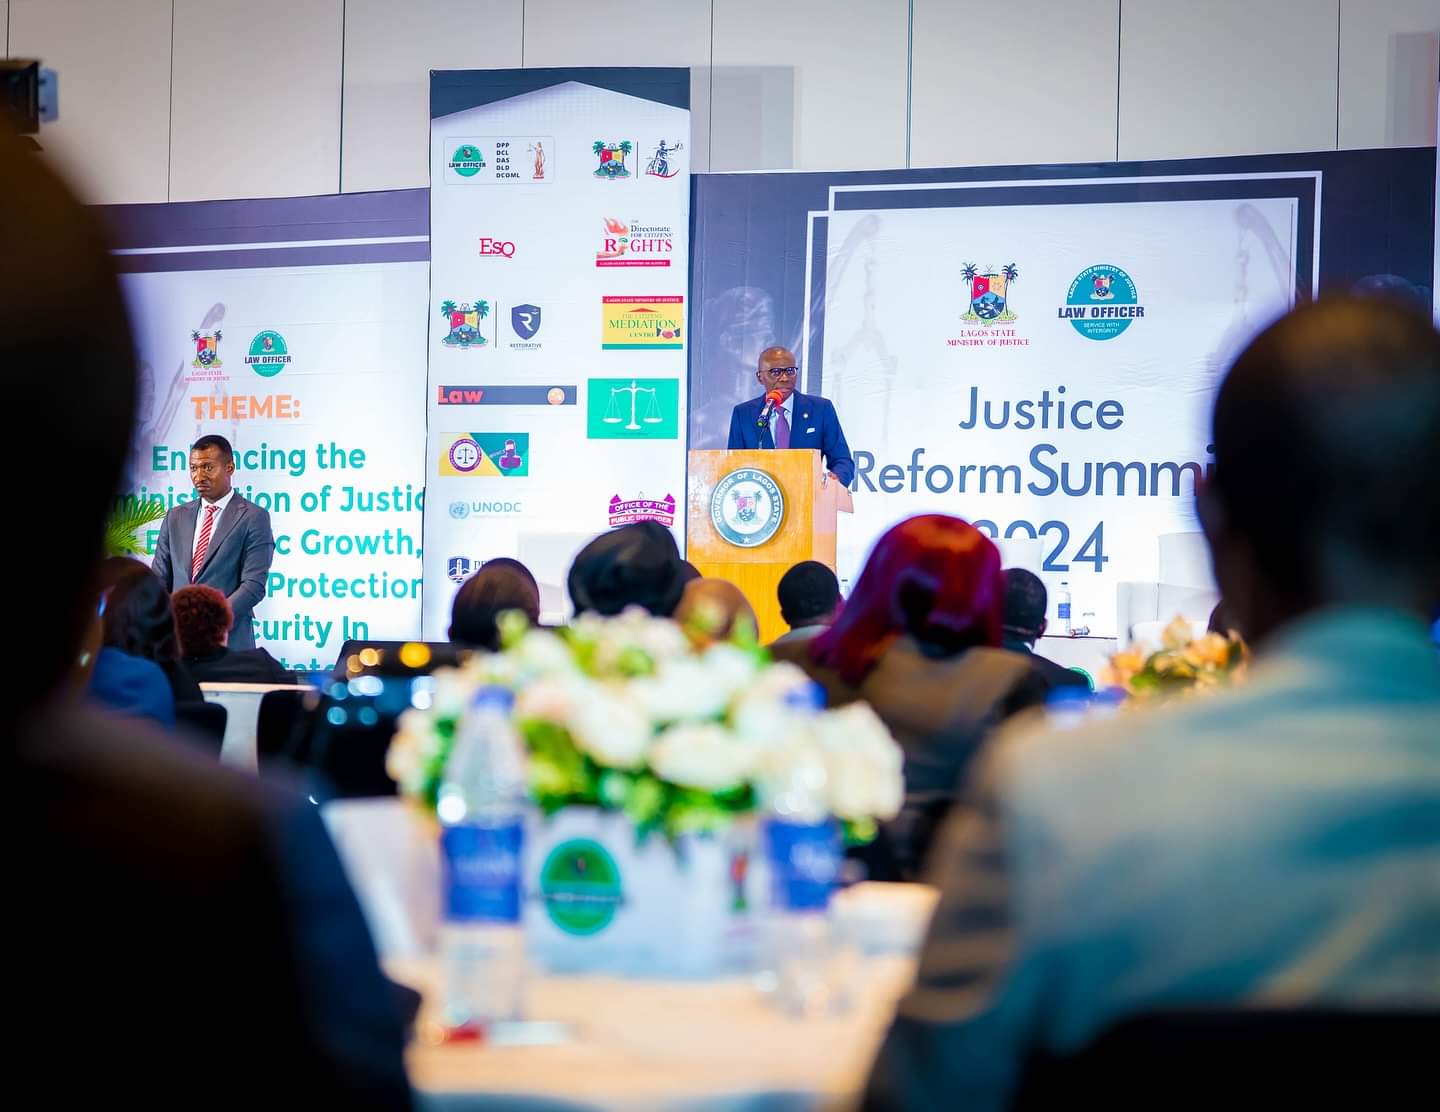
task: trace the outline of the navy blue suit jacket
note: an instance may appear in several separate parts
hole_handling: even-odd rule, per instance
[[[822,452],[827,469],[832,472],[848,487],[854,480],[854,463],[834,407],[827,399],[793,393],[790,449],[818,449]],[[765,402],[762,396],[736,405],[732,412],[728,449],[772,449],[774,445],[770,428],[757,427],[756,422]]]

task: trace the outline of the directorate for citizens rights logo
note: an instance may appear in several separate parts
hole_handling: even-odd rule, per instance
[[[1113,339],[1128,329],[1133,321],[1144,316],[1144,306],[1139,304],[1136,285],[1125,270],[1110,264],[1098,264],[1086,268],[1070,283],[1065,304],[1056,311],[1060,319],[1069,321],[1077,332],[1089,339],[1098,341]]]
[[[725,541],[743,548],[754,548],[771,539],[782,524],[785,510],[783,494],[775,480],[767,473],[754,468],[740,468],[725,475],[717,484],[712,494],[710,512],[712,525]]]
[[[267,378],[277,376],[291,360],[286,342],[282,335],[272,330],[266,330],[259,333],[252,339],[244,362],[253,369],[256,374]]]

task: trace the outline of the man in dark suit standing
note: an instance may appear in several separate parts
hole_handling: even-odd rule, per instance
[[[1012,568],[1004,572],[1006,591],[1002,636],[1002,648],[1028,656],[1033,668],[1044,680],[1048,688],[1072,686],[1088,690],[1090,685],[1082,674],[1034,653],[1035,642],[1044,634],[1047,624],[1048,593],[1044,584],[1036,575],[1024,569]]]
[[[760,354],[756,377],[762,389],[762,396],[735,406],[732,412],[728,449],[820,449],[831,476],[848,487],[854,479],[854,464],[833,404],[824,398],[799,394],[795,390],[798,372],[794,354],[785,347],[769,347]],[[776,401],[767,409],[767,399],[777,396]]]
[[[234,650],[247,650],[255,647],[252,619],[254,607],[266,594],[266,581],[275,548],[268,512],[240,495],[231,487],[234,465],[232,447],[223,436],[207,435],[196,441],[190,452],[190,476],[198,497],[169,511],[162,523],[151,568],[171,592],[195,584],[214,587],[224,593],[235,617],[227,644]]]

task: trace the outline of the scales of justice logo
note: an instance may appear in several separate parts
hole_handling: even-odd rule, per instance
[[[966,262],[962,269],[962,276],[969,289],[969,303],[966,312],[961,315],[961,320],[986,325],[1015,320],[1016,316],[1011,303],[1010,288],[1019,278],[1017,265],[1011,263],[997,269],[986,267],[984,272],[973,263]]]
[[[628,387],[612,387],[606,413],[602,420],[606,425],[621,426],[628,432],[644,431],[644,425],[660,424],[664,420],[658,411],[657,388],[639,386],[637,381],[633,380]],[[620,397],[628,394],[628,418],[624,412],[627,404]],[[645,404],[642,411],[639,404],[640,395],[645,395]]]
[[[741,548],[754,548],[770,540],[782,525],[785,511],[784,497],[775,479],[764,471],[754,468],[740,468],[726,474],[716,485],[711,497],[710,513],[712,525],[724,540]]]

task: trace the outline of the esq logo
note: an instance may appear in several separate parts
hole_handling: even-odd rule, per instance
[[[498,240],[484,235],[479,240],[479,256],[499,256],[512,259],[515,253],[515,245],[513,241]]]

